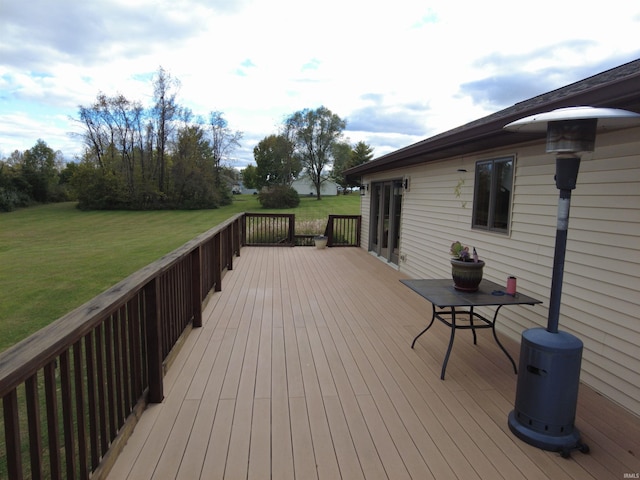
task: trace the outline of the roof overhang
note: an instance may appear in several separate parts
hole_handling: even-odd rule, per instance
[[[546,133],[530,132],[509,132],[502,129],[505,125],[521,118],[564,107],[581,106],[620,108],[640,113],[640,59],[625,65],[520,103],[508,108],[438,135],[426,139],[345,171],[347,178],[357,181],[362,176],[436,161],[491,149],[507,147],[544,138]],[[612,72],[625,71],[619,78]]]

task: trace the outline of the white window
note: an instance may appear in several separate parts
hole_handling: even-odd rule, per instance
[[[475,228],[508,234],[509,230],[513,183],[514,157],[505,157],[494,159],[478,161],[475,168],[474,200],[473,205],[472,228]]]

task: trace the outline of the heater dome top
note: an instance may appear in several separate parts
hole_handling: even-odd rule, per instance
[[[597,119],[597,128],[600,130],[609,130],[633,127],[640,124],[640,114],[626,110],[611,108],[599,108],[587,106],[575,106],[571,107],[560,108],[549,112],[539,113],[517,120],[506,125],[503,128],[510,131],[535,133],[536,132],[543,133],[547,131],[548,122],[553,122],[577,120]]]

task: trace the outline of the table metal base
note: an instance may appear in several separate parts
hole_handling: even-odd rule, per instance
[[[517,374],[517,368],[514,360],[499,340],[495,328],[495,323],[499,312],[502,305],[498,305],[492,320],[488,319],[475,311],[472,305],[468,310],[458,310],[454,307],[449,307],[438,310],[434,304],[432,304],[432,317],[428,326],[415,337],[411,345],[412,350],[418,338],[426,332],[433,325],[435,318],[451,328],[450,339],[442,367],[440,378],[444,381],[447,364],[449,359],[457,329],[471,329],[473,334],[473,343],[477,345],[476,329],[483,329],[490,328],[497,344],[507,357],[511,363],[516,374]],[[456,323],[456,316],[461,314],[468,315],[469,324],[460,325]],[[443,315],[451,316],[451,320],[443,317]],[[479,321],[481,323],[474,323],[474,319]]]

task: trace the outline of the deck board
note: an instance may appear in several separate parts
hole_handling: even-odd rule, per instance
[[[574,453],[570,460],[528,445],[511,435],[506,421],[515,397],[516,376],[488,330],[478,332],[478,344],[474,346],[470,332],[458,332],[444,382],[439,377],[450,330],[439,322],[410,349],[411,340],[425,325],[431,311],[429,304],[398,281],[405,276],[360,249],[270,248],[245,248],[223,280],[223,290],[212,295],[203,313],[203,327],[191,331],[165,378],[165,400],[147,408],[109,476],[114,479],[363,479],[584,479],[619,478],[640,472],[640,419],[581,384],[577,423],[592,454]],[[501,340],[514,358],[518,358],[518,344],[501,336]],[[501,313],[499,322],[510,321],[507,307]]]

